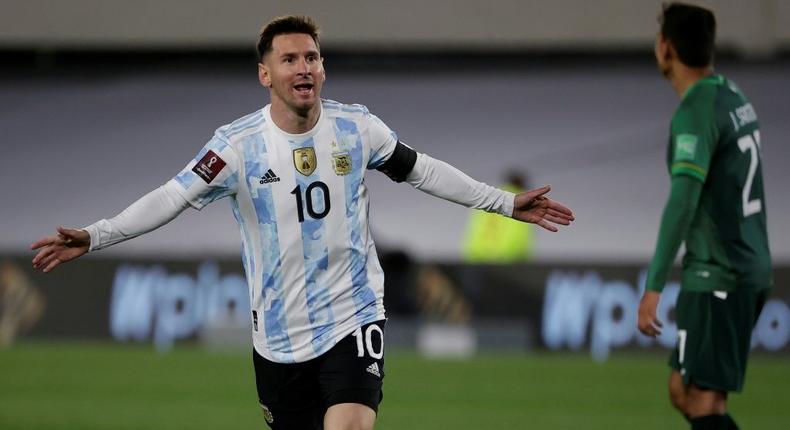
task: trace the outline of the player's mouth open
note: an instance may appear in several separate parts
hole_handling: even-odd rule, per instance
[[[298,93],[301,95],[308,95],[312,93],[313,88],[313,84],[309,83],[301,83],[303,84],[298,84],[293,87],[296,91]]]

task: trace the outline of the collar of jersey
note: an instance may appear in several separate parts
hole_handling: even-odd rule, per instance
[[[320,99],[320,105],[319,103],[320,110],[319,117],[313,128],[304,133],[296,134],[286,132],[276,125],[271,116],[270,110],[271,104],[267,104],[262,110],[263,115],[265,120],[270,123],[273,129],[277,132],[289,138],[298,139],[308,138],[316,134],[318,131],[322,122],[324,114],[323,103],[323,99]]]
[[[723,83],[724,79],[723,75],[713,73],[702,78],[698,80],[687,89],[682,98],[685,99],[693,90],[702,85],[711,84],[715,85],[719,85]]]

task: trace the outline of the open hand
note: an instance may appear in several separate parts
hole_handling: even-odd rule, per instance
[[[539,225],[545,229],[554,232],[558,231],[558,228],[553,224],[568,225],[575,219],[571,210],[563,205],[545,196],[552,189],[548,185],[541,188],[525,191],[516,195],[514,203],[514,208],[512,218]]]
[[[88,252],[90,245],[90,235],[84,230],[74,229],[70,229],[59,226],[57,229],[57,235],[42,238],[31,245],[31,250],[39,250],[33,259],[32,264],[34,269],[40,269],[44,272],[49,272],[61,263],[67,262],[77,258]]]

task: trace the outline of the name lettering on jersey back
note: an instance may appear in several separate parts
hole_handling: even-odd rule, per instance
[[[750,103],[748,103],[737,108],[733,111],[729,112],[730,117],[732,121],[736,131],[745,126],[753,122],[757,121],[757,116],[755,111],[753,107]]]
[[[200,161],[199,160],[191,170],[208,184],[216,177],[226,164],[226,162],[210,149]]]

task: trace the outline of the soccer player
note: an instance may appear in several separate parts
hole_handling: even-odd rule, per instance
[[[692,429],[738,429],[727,410],[727,394],[742,390],[752,330],[765,302],[772,282],[761,165],[759,127],[754,108],[732,81],[714,72],[712,64],[715,34],[715,18],[710,10],[695,6],[673,3],[664,7],[659,19],[660,30],[654,47],[659,69],[682,99],[672,119],[667,159],[671,180],[671,190],[662,218],[655,253],[650,265],[645,292],[639,307],[638,328],[644,335],[655,336],[660,333],[662,324],[656,317],[656,309],[671,266],[682,241],[686,245],[679,296],[676,307],[678,342],[670,357],[669,393],[671,402],[689,421]]]
[[[254,367],[259,399],[268,425],[274,429],[372,429],[382,394],[384,371],[384,339],[383,276],[369,228],[368,193],[363,177],[367,169],[378,169],[397,182],[405,181],[421,191],[470,207],[498,213],[557,232],[556,224],[569,225],[574,218],[571,210],[547,197],[549,186],[514,194],[477,182],[449,165],[417,152],[399,141],[395,133],[362,105],[349,105],[319,98],[325,78],[317,27],[310,17],[288,16],[273,20],[263,28],[257,45],[259,82],[270,91],[271,104],[220,128],[194,159],[172,180],[138,200],[114,218],[101,220],[82,229],[57,228],[57,235],[43,238],[30,246],[39,250],[32,264],[47,273],[61,263],[151,231],[171,221],[189,206],[199,209],[216,200],[229,196],[243,243],[242,259],[250,293]]]

